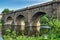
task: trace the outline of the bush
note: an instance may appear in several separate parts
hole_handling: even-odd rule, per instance
[[[3,39],[6,40],[43,40],[47,39],[45,40],[51,39],[47,37],[49,36],[44,36],[46,37],[42,36],[35,36],[33,35],[31,36],[19,35],[16,34],[16,31],[13,31],[11,34],[11,32],[8,28],[6,31],[6,35],[3,35]]]

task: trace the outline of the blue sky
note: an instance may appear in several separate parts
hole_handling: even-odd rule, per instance
[[[11,10],[16,10],[24,8],[30,6],[39,4],[50,1],[52,0],[0,0],[0,13],[1,13],[3,9],[7,8]]]

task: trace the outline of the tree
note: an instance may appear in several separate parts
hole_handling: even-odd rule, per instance
[[[3,13],[7,13],[6,14],[10,12],[10,10],[9,9],[5,9],[1,12]]]
[[[49,17],[47,14],[43,16],[40,21],[41,21],[41,24],[46,25],[48,25],[54,28],[60,28],[60,20],[56,19],[52,18],[54,17]]]
[[[41,25],[49,25],[47,23],[49,20],[49,18],[47,14],[45,15],[44,16],[40,18],[40,21]]]

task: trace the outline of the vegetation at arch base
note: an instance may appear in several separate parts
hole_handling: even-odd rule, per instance
[[[23,35],[18,35],[17,36],[16,31],[14,31],[11,33],[9,32],[11,32],[8,28],[6,31],[6,35],[3,36],[3,39],[6,40],[48,40],[49,39],[50,40],[50,37],[48,36],[37,36],[35,37],[34,35],[30,36],[26,36],[22,34]]]

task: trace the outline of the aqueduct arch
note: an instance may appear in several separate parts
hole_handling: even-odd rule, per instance
[[[18,15],[15,22],[17,26],[20,31],[24,31],[25,29],[25,23],[26,25],[25,21],[25,17],[22,15]]]
[[[33,31],[36,31],[33,33],[40,32],[40,18],[47,13],[43,12],[37,12],[32,16],[31,20],[31,24]]]
[[[7,25],[7,24],[11,25],[13,20],[12,17],[9,16],[9,18],[8,16],[5,24]]]
[[[16,25],[21,25],[21,31],[23,26],[23,31],[25,26],[26,25],[26,27],[31,28],[33,29],[33,31],[39,32],[39,29],[40,29],[40,23],[39,21],[41,16],[47,13],[50,18],[52,16],[53,18],[57,18],[60,19],[60,1],[57,0],[54,0],[46,3],[40,4],[39,5],[35,5],[36,6],[26,7],[26,8],[20,10],[17,10],[8,14],[3,14],[2,20],[4,21],[4,24],[7,24],[7,23],[10,24],[10,23],[8,23],[8,21],[10,22],[12,22],[13,19],[15,25],[16,24]],[[25,24],[24,19],[26,19],[27,24]],[[8,20],[6,19],[9,16],[12,16],[8,18]],[[28,31],[30,31],[30,29],[27,29]],[[38,12],[36,13],[36,12]],[[11,18],[11,17],[13,17]],[[14,18],[12,19],[12,18]],[[15,19],[17,19],[15,20]],[[22,25],[24,25],[22,26]],[[33,28],[33,27],[35,27]],[[19,15],[19,16],[18,16]],[[23,15],[24,15],[24,16]],[[17,17],[17,18],[16,17]],[[7,20],[7,21],[6,21]],[[29,26],[29,27],[28,26]],[[31,26],[31,27],[30,26]]]

